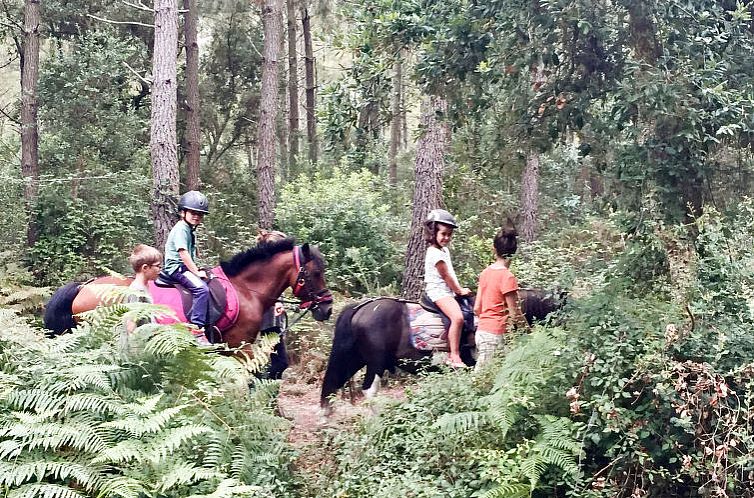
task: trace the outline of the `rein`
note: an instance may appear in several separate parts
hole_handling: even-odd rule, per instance
[[[332,295],[327,288],[316,291],[311,288],[310,275],[305,265],[308,263],[303,256],[301,245],[294,246],[293,255],[294,267],[298,267],[298,274],[293,289],[293,295],[301,300],[299,304],[300,309],[308,310],[314,308],[323,303],[329,303],[333,301]]]

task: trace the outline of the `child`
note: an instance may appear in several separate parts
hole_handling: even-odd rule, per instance
[[[515,323],[527,326],[519,305],[517,278],[509,270],[510,261],[517,248],[516,230],[512,223],[509,219],[506,227],[502,228],[496,235],[493,242],[496,258],[495,262],[486,268],[479,277],[479,284],[474,309],[475,313],[479,318],[478,326],[475,338],[478,355],[475,371],[479,369],[492,358],[496,350],[502,345],[505,335],[509,332],[511,324]]]
[[[451,240],[454,230],[457,226],[455,219],[450,213],[442,209],[434,209],[429,214],[425,224],[425,239],[428,245],[425,257],[425,291],[430,300],[450,319],[450,326],[448,332],[448,342],[450,351],[447,363],[454,367],[466,367],[460,356],[460,338],[464,321],[463,315],[459,304],[456,300],[455,295],[463,296],[471,294],[470,289],[460,286],[453,268],[449,251],[447,247]]]
[[[190,291],[193,298],[193,306],[188,320],[198,329],[194,332],[197,342],[201,345],[209,345],[205,332],[208,309],[209,295],[209,289],[204,280],[207,276],[205,271],[198,268],[195,262],[197,254],[194,231],[203,220],[204,215],[208,213],[208,200],[203,194],[197,191],[189,191],[182,195],[179,201],[180,219],[172,229],[166,241],[165,254],[164,273]]]
[[[149,281],[156,280],[162,268],[162,263],[163,257],[159,250],[153,247],[143,244],[137,244],[134,248],[128,260],[135,274],[133,282],[129,285],[129,289],[139,292],[139,295],[129,296],[125,302],[143,302],[152,303],[152,300],[148,285]]]
[[[138,244],[134,248],[128,260],[135,274],[133,282],[129,285],[129,289],[135,293],[126,297],[125,302],[130,303],[138,302],[149,303],[153,303],[148,285],[149,281],[155,280],[158,276],[162,267],[162,254],[156,248],[142,244]],[[129,336],[141,323],[137,323],[130,320],[125,320],[125,330],[121,329],[120,342],[121,351],[129,351]]]

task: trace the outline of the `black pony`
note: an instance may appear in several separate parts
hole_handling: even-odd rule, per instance
[[[366,366],[363,388],[368,397],[375,395],[385,370],[393,372],[397,366],[414,373],[425,363],[421,361],[431,356],[432,352],[418,349],[412,345],[410,335],[409,306],[417,306],[398,299],[383,297],[349,305],[341,313],[337,319],[331,351],[321,393],[321,406],[327,414],[330,410],[329,397],[344,385],[357,371]],[[519,289],[522,310],[529,324],[543,319],[550,313],[562,307],[564,303],[564,296],[539,289]],[[469,349],[462,338],[462,357],[468,365],[474,364],[466,353]]]

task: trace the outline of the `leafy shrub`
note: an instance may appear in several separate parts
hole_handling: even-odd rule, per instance
[[[19,317],[0,311],[0,489],[13,496],[73,497],[106,495],[136,498],[140,496],[293,496],[297,485],[289,472],[292,456],[285,443],[287,422],[271,413],[277,383],[257,381],[249,391],[249,374],[260,367],[259,361],[243,364],[231,357],[202,353],[185,327],[147,324],[137,328],[126,344],[119,341],[118,325],[122,320],[153,316],[159,310],[155,305],[131,304],[98,309],[88,315],[89,323],[55,340],[45,340]],[[255,357],[264,357],[274,344],[268,340],[255,347]]]
[[[366,171],[350,174],[337,169],[330,178],[318,173],[313,178],[303,176],[284,186],[277,212],[280,228],[303,241],[319,244],[328,262],[328,283],[334,288],[344,292],[367,293],[377,293],[379,289],[395,282],[402,263],[397,244],[402,243],[406,221],[390,214],[381,179]]]

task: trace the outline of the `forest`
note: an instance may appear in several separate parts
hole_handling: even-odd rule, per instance
[[[278,497],[561,498],[754,497],[754,17],[754,2],[739,0],[0,0],[0,204],[5,206],[0,241],[0,498]],[[332,296],[332,317],[320,323],[298,308],[291,290],[284,295],[291,326],[284,337],[291,362],[281,381],[263,376],[278,335],[263,335],[233,356],[200,349],[185,326],[152,324],[160,305],[114,300],[83,314],[72,332],[48,338],[41,317],[55,288],[104,275],[131,275],[128,257],[136,243],[163,249],[184,192],[198,189],[209,198],[209,212],[196,232],[200,265],[213,266],[253,247],[259,230],[278,230],[318,248],[327,266],[323,277]],[[331,418],[320,418],[319,397],[338,316],[348,305],[376,295],[415,301],[424,287],[424,220],[435,207],[449,210],[458,222],[450,249],[460,285],[475,289],[482,270],[494,260],[493,236],[510,219],[516,226],[519,248],[509,267],[522,287],[557,297],[562,308],[529,329],[511,331],[508,346],[481,370],[434,368],[390,375],[376,399],[363,399],[359,380],[333,397]],[[124,321],[139,324],[124,347]]]

